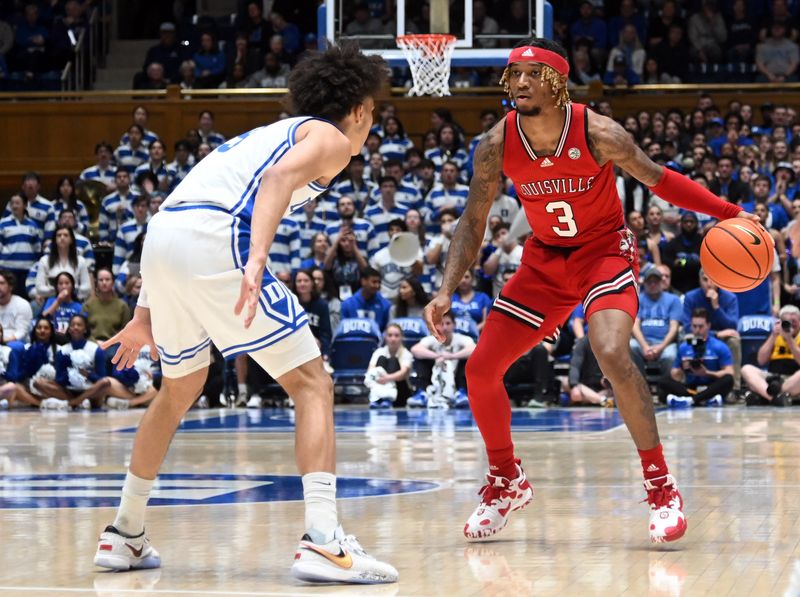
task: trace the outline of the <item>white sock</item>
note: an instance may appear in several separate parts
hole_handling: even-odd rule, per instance
[[[306,530],[313,530],[317,533],[309,533],[315,542],[326,543],[332,541],[334,537],[334,532],[339,525],[338,520],[336,500],[336,477],[333,473],[321,472],[304,474],[302,478],[303,485],[305,508],[305,522]],[[319,538],[320,533],[325,538]]]
[[[245,384],[240,384],[242,383],[238,384],[238,394],[241,395],[246,395],[247,393],[247,385]]]
[[[149,496],[155,480],[141,479],[128,470],[124,483],[121,500],[117,515],[113,525],[117,530],[126,535],[133,537],[140,535],[144,530],[144,515]]]

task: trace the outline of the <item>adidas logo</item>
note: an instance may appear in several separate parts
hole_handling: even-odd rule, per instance
[[[549,160],[549,158],[545,157],[542,162],[541,165],[542,168],[547,167],[554,165],[552,161]]]
[[[659,470],[659,467],[654,464],[651,464],[646,470],[646,472],[654,472]]]
[[[521,55],[525,57],[533,57],[534,55],[533,51],[529,48],[530,49],[526,49]]]

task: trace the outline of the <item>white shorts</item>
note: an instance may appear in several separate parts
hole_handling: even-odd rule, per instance
[[[207,204],[181,204],[159,212],[149,221],[141,264],[142,277],[147,289],[154,338],[160,357],[163,375],[169,378],[181,377],[209,365],[211,341],[226,358],[248,352],[274,379],[320,355],[317,344],[308,326],[308,317],[295,296],[267,268],[264,275],[259,309],[249,329],[244,327],[244,316],[234,316],[234,307],[238,299],[250,238],[249,225],[230,215],[223,207]]]

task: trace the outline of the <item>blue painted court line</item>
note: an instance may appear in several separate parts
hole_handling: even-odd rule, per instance
[[[301,478],[295,475],[253,475],[161,473],[149,502],[150,506],[212,505],[242,503],[253,503],[303,500],[303,490]],[[0,509],[63,508],[85,508],[114,507],[118,505],[125,474],[46,474],[0,475]],[[363,498],[430,491],[440,488],[439,484],[433,482],[374,478],[337,477],[337,498]]]
[[[469,410],[436,411],[424,409],[407,409],[376,411],[359,408],[351,410],[337,410],[334,414],[334,421],[337,432],[379,431],[392,429],[415,431],[445,430],[462,431],[476,431],[477,427]],[[512,430],[516,432],[595,432],[606,431],[624,424],[617,410],[603,409],[562,409],[554,408],[541,410],[519,409],[512,411]],[[259,409],[261,410],[204,411],[200,417],[184,420],[178,429],[178,433],[191,433],[244,432],[252,433],[271,432],[286,432],[294,430],[294,412],[283,409]],[[135,433],[135,426],[116,430],[122,433]]]

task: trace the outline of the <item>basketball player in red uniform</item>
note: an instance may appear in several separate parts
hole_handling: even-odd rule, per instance
[[[649,534],[652,542],[675,541],[684,534],[687,526],[682,510],[682,498],[664,460],[649,388],[630,359],[629,340],[638,308],[638,269],[636,240],[626,228],[613,172],[614,163],[648,186],[657,195],[673,204],[720,218],[755,217],[722,200],[689,179],[652,162],[617,122],[570,102],[566,87],[568,64],[565,50],[554,41],[531,39],[512,50],[502,82],[517,106],[482,139],[476,150],[468,203],[452,240],[440,291],[425,309],[425,318],[433,334],[440,337],[440,318],[450,307],[450,298],[480,249],[489,210],[495,197],[502,172],[512,179],[533,231],[524,248],[522,264],[495,301],[466,371],[471,409],[486,445],[490,471],[481,492],[482,500],[465,525],[464,534],[473,540],[491,536],[504,528],[511,513],[529,504],[534,492],[515,456],[510,430],[511,410],[502,379],[509,366],[543,339],[557,337],[559,328],[579,302],[583,304],[589,323],[589,340],[602,370],[614,388],[619,410],[640,454],[650,512]]]

